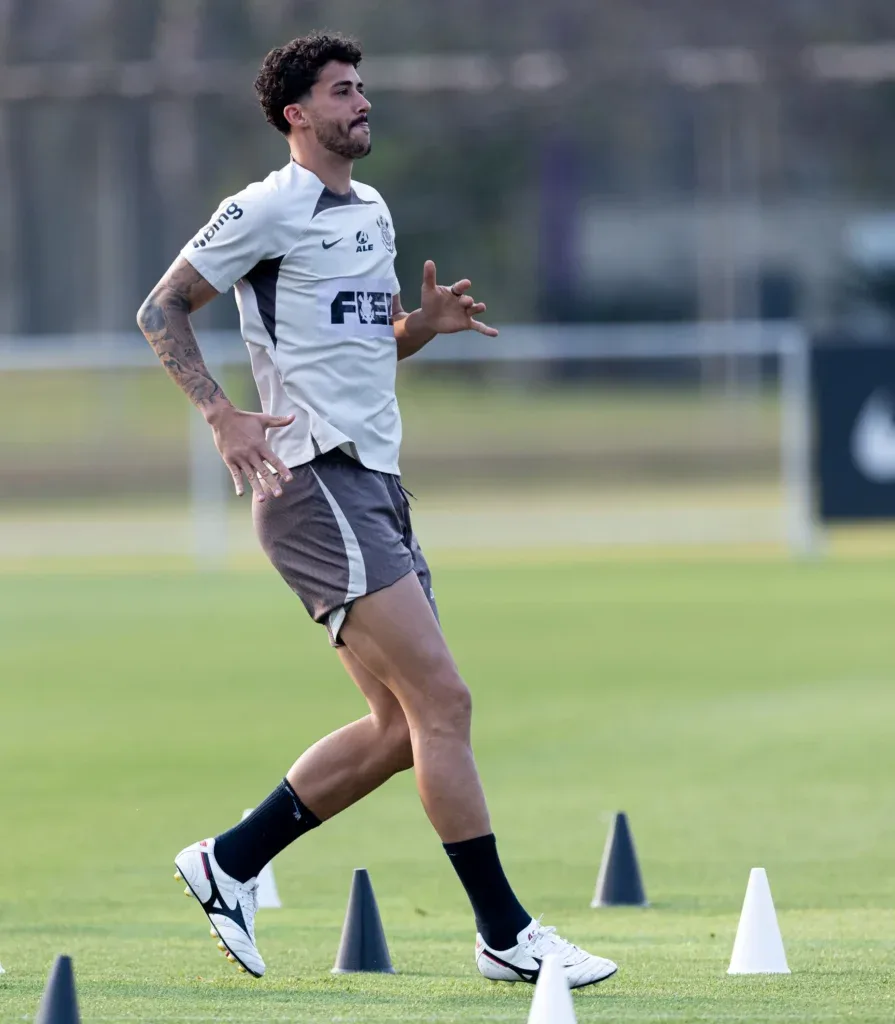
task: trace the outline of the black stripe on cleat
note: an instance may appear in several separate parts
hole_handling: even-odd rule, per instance
[[[542,961],[535,957],[531,957],[538,965],[537,970],[533,970],[520,968],[502,959],[488,950],[484,950],[484,955],[497,964],[513,971],[517,974],[522,981],[533,984],[537,982],[539,975]]]
[[[226,905],[221,896],[210,868],[207,855],[202,852],[203,866],[207,877],[210,882],[212,891],[210,899],[203,903],[187,881],[186,895],[195,897],[208,916],[211,912],[225,916],[236,922],[248,935],[243,914],[238,901],[233,911]],[[226,945],[225,941],[209,918],[210,930],[211,937],[220,939],[228,959],[253,977],[258,978],[263,977],[243,963],[235,953]],[[217,901],[218,907],[212,906]]]

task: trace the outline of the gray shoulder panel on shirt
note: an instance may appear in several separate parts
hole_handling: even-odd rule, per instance
[[[362,200],[352,187],[347,194],[338,194],[325,187],[320,195],[311,219],[323,212],[330,209],[352,205],[377,205],[377,200]]]

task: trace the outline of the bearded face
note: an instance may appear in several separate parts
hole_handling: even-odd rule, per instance
[[[366,156],[371,151],[371,135],[366,113],[355,117],[347,122],[336,119],[328,119],[318,116],[313,116],[312,125],[314,133],[319,143],[328,150],[346,159],[353,160]]]

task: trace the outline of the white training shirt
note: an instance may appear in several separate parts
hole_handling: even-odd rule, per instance
[[[223,201],[210,222],[180,253],[219,293],[234,285],[244,338],[264,411],[273,415],[296,414],[292,425],[271,430],[267,442],[288,467],[300,465],[338,446],[370,469],[397,474],[401,424],[395,392],[397,354],[391,315],[393,297],[400,291],[394,268],[395,238],[389,210],[375,188],[354,181],[347,195],[332,193],[315,174],[293,162]]]

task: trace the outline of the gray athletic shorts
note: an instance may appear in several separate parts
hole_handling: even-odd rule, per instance
[[[284,484],[282,496],[253,503],[253,517],[260,542],[272,563],[315,621],[326,625],[333,647],[343,646],[338,635],[354,600],[389,586],[414,570],[437,618],[430,571],[411,526],[409,502],[397,476],[370,470],[337,448],[291,470],[294,479]]]

